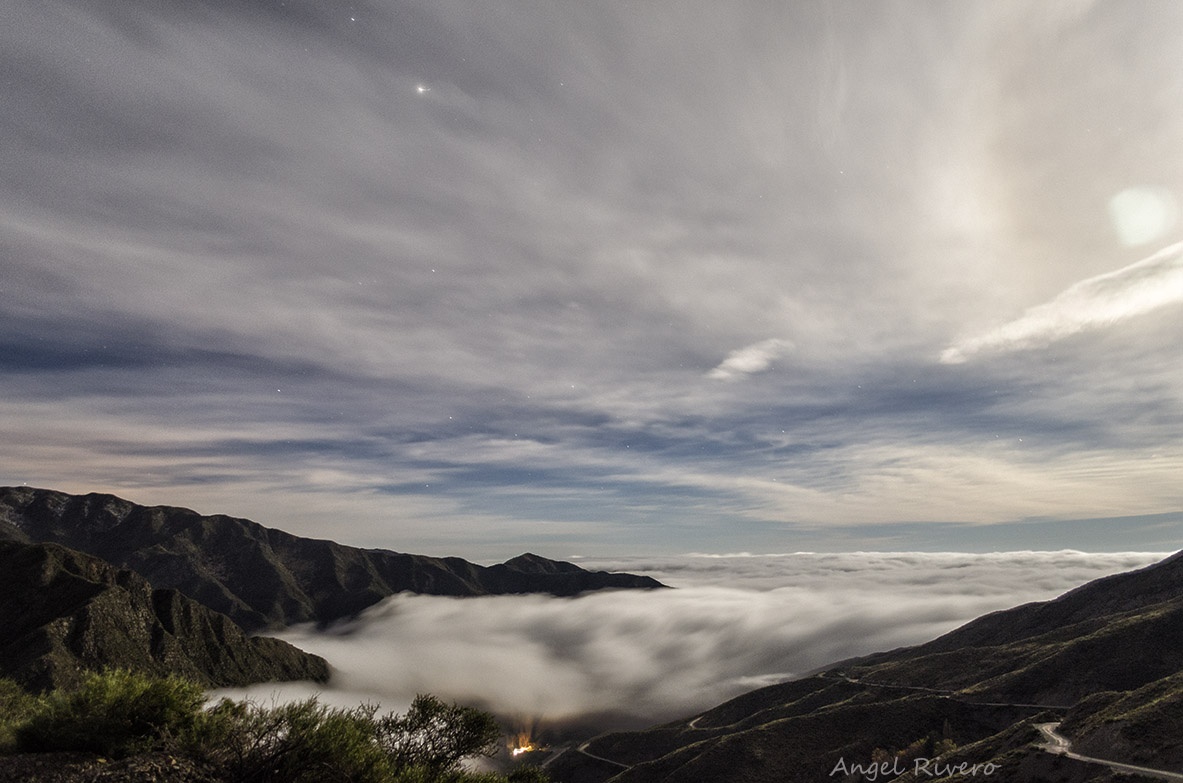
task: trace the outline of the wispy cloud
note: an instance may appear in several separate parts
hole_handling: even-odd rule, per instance
[[[995,325],[1101,267],[1079,267],[1100,252],[1129,253],[1102,212],[1110,193],[1151,193],[1183,203],[1177,151],[1183,111],[1169,82],[1183,35],[1183,6],[1153,5],[1154,26],[1139,5],[1082,7],[1078,16],[1014,14],[995,4],[899,9],[887,6],[695,2],[689,14],[677,2],[547,4],[544,13],[457,0],[341,5],[312,0],[265,3],[14,0],[0,4],[0,95],[0,356],[0,482],[120,492],[140,501],[187,504],[351,542],[494,559],[526,546],[549,554],[664,549],[681,536],[757,550],[863,522],[1018,520],[1028,516],[1159,513],[1180,507],[1164,476],[1178,472],[1183,417],[1171,335],[1141,344],[1137,356],[1058,363],[1055,376],[983,361],[949,373],[926,357],[966,358],[1075,329],[1014,326],[1008,340],[954,342],[967,316]],[[1121,314],[1172,296],[1169,259],[1047,307],[1062,324],[1094,323],[1097,302],[1125,301]],[[1110,471],[1105,481],[1077,481],[1082,458]],[[1119,213],[1144,221],[1150,207],[1124,198]]]
[[[1031,308],[1019,318],[979,336],[963,341],[944,350],[939,358],[946,364],[962,363],[980,353],[1003,352],[1041,347],[1063,338],[1088,330],[1118,323],[1165,306],[1183,302],[1183,242],[1168,247],[1145,259],[1113,272],[1095,276],[1074,284],[1049,302]]]
[[[735,380],[751,374],[761,372],[769,368],[775,360],[792,348],[792,343],[778,338],[771,338],[731,352],[723,361],[708,373],[709,378],[717,380]]]

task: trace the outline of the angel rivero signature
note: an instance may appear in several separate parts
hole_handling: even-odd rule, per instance
[[[872,783],[880,778],[887,780],[910,772],[917,777],[942,778],[954,775],[987,777],[998,771],[998,765],[991,763],[972,763],[967,762],[951,763],[921,757],[912,760],[911,765],[899,758],[878,762],[850,763],[844,758],[840,758],[829,774],[831,778],[837,775],[861,775],[863,780]]]

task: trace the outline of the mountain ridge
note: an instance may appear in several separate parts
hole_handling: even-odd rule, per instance
[[[170,506],[143,506],[104,492],[80,495],[29,487],[0,487],[0,539],[59,543],[140,573],[155,587],[172,588],[227,616],[248,631],[275,629],[311,621],[323,625],[355,614],[388,596],[402,591],[449,596],[537,593],[565,597],[600,589],[656,589],[666,587],[648,576],[591,571],[528,553],[494,566],[481,566],[457,557],[442,558],[346,546],[330,540],[304,538],[242,518],[220,515],[202,515],[190,509]]]

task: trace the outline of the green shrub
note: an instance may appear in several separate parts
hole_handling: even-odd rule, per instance
[[[313,699],[266,708],[253,704],[241,705],[225,701],[213,708],[197,730],[206,759],[222,770],[227,780],[257,783],[307,782],[378,783],[390,780],[393,770],[390,760],[375,741],[375,707],[365,706],[347,710],[326,707]]]
[[[378,718],[375,706],[365,705],[351,709],[330,708],[313,699],[269,707],[225,700],[207,707],[202,686],[177,678],[155,678],[118,669],[87,676],[78,687],[37,697],[26,694],[13,682],[0,680],[0,752],[77,751],[117,758],[154,750],[189,756],[218,781],[239,783],[546,783],[546,775],[535,768],[521,768],[508,775],[468,772],[461,767],[462,759],[496,753],[502,733],[492,715],[477,709],[445,703],[432,696],[418,695],[405,715],[389,714]]]
[[[17,750],[16,728],[28,720],[37,700],[11,679],[0,679],[0,753],[9,753]]]
[[[491,756],[498,750],[501,731],[492,715],[474,708],[454,704],[447,705],[433,695],[416,695],[406,715],[389,715],[377,722],[378,742],[398,768],[423,767],[430,773],[439,774],[457,769],[462,759],[478,756]]]
[[[550,783],[550,779],[546,772],[539,767],[533,766],[525,766],[517,769],[510,773],[507,777],[508,783]]]
[[[18,747],[22,751],[82,751],[118,758],[156,747],[167,739],[191,732],[201,713],[205,700],[203,689],[198,684],[175,677],[157,678],[122,670],[110,670],[105,672],[87,675],[77,688],[53,692],[38,699],[27,719],[14,728]]]
[[[505,783],[505,776],[472,774],[459,767],[463,759],[497,752],[501,732],[491,714],[461,705],[447,705],[435,697],[419,695],[405,715],[390,714],[377,718],[375,706],[367,705],[351,709],[330,708],[313,699],[271,707],[224,701],[207,711],[188,736],[187,753],[200,756],[226,780],[241,783],[317,782],[366,783]],[[524,772],[512,779],[517,783],[542,783],[547,778]]]

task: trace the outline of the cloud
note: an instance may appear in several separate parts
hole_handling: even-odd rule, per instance
[[[691,556],[587,562],[588,567],[640,567],[671,582],[674,591],[592,593],[575,599],[511,596],[462,599],[401,594],[364,613],[358,620],[325,632],[297,628],[283,637],[298,646],[326,657],[335,669],[329,694],[369,694],[391,710],[406,704],[418,691],[485,706],[502,715],[548,723],[587,720],[596,714],[616,713],[610,725],[649,723],[688,715],[755,687],[787,679],[847,657],[924,641],[989,611],[1054,596],[1093,578],[1155,562],[1159,555],[1021,552],[986,555],[901,553],[798,554],[717,557]],[[252,689],[257,696],[277,689],[269,684]]]
[[[1109,195],[1147,182],[1178,199],[1180,102],[1160,74],[1174,72],[1182,11],[1141,12],[1100,6],[1065,25],[989,7],[951,5],[925,10],[807,4],[659,4],[550,4],[535,14],[457,0],[411,0],[347,10],[315,0],[267,3],[17,0],[0,4],[0,128],[8,154],[0,157],[0,463],[10,480],[194,506],[353,543],[499,559],[522,547],[595,552],[662,550],[686,536],[705,549],[744,535],[751,550],[862,521],[1147,513],[1179,507],[1167,484],[1182,431],[1173,344],[1140,345],[1140,357],[1056,368],[1057,379],[1002,377],[985,362],[962,374],[914,367],[973,307],[999,313],[999,298],[1098,273],[1078,264],[1118,241],[1102,212]],[[1084,452],[1110,472],[1086,485],[1072,475]],[[783,360],[792,350],[793,371],[761,384]],[[1122,213],[1150,225],[1151,210],[1135,204]]]
[[[793,347],[790,342],[777,338],[771,338],[731,352],[726,359],[708,373],[707,377],[717,380],[735,380],[747,375],[764,371],[770,367],[773,362]]]
[[[1170,246],[1147,258],[1116,271],[1092,277],[1074,284],[1049,302],[1031,308],[1019,318],[988,332],[945,349],[939,358],[946,364],[960,364],[979,353],[1003,352],[1043,347],[1055,341],[1087,330],[1114,324],[1183,301],[1183,242]]]

